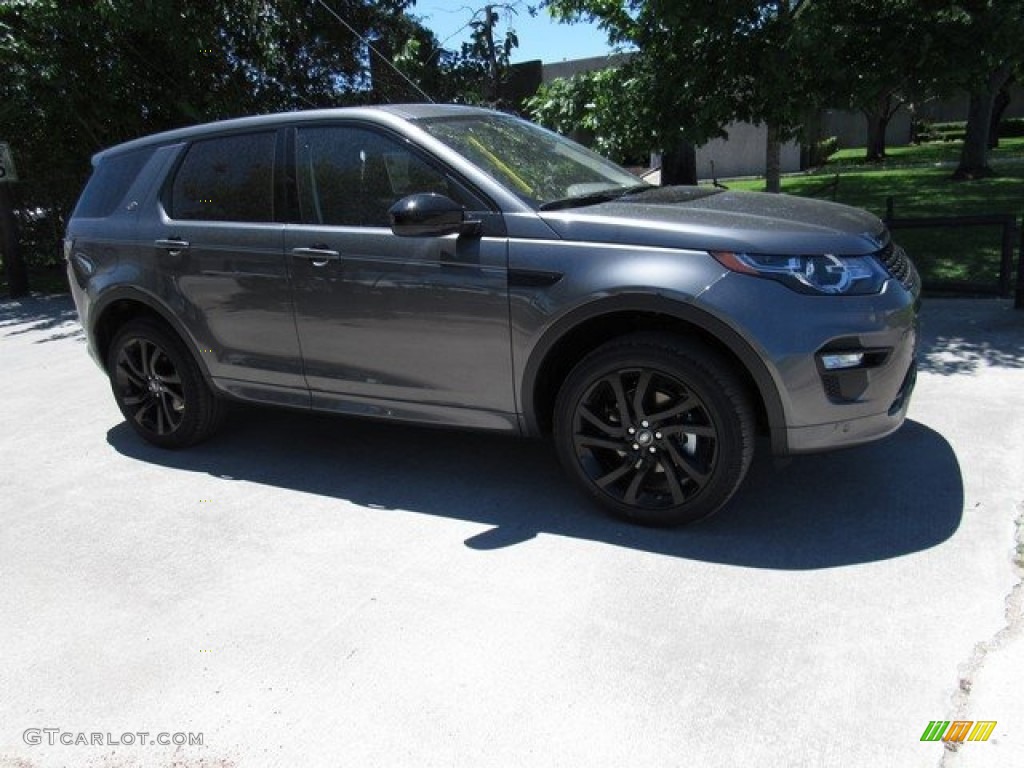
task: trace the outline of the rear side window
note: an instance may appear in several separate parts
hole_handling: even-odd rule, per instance
[[[121,154],[103,159],[94,170],[84,190],[74,213],[75,217],[90,218],[104,218],[112,214],[123,200],[133,182],[142,168],[151,157],[156,148],[150,147]]]
[[[190,147],[174,178],[170,198],[169,212],[172,218],[190,220],[249,222],[274,221],[273,196],[275,140],[275,132],[264,132],[196,141]]]

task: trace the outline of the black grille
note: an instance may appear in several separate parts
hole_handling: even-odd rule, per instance
[[[915,268],[901,247],[890,242],[884,249],[876,253],[876,257],[890,274],[902,284],[904,288],[913,293],[917,291],[920,286],[920,279]]]

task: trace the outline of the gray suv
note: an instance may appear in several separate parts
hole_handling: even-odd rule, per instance
[[[680,524],[708,516],[728,501],[748,471],[756,434],[766,434],[776,455],[820,451],[880,439],[902,425],[912,390],[919,282],[915,269],[876,216],[849,207],[797,198],[696,187],[653,187],[573,142],[506,114],[458,106],[410,105],[316,111],[238,119],[159,134],[102,151],[68,226],[65,248],[71,287],[92,355],[107,374],[121,412],[142,438],[165,448],[184,448],[212,435],[229,399],[403,422],[552,436],[564,467],[586,493],[620,516],[647,524]]]

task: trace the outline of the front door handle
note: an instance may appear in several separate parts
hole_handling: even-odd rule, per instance
[[[326,265],[331,261],[340,260],[340,254],[338,251],[329,249],[323,246],[319,246],[294,248],[291,252],[294,256],[309,259],[314,266],[321,267]]]
[[[172,256],[180,254],[183,251],[189,249],[190,243],[185,240],[174,238],[168,239],[158,239],[154,242],[156,247],[167,251]]]

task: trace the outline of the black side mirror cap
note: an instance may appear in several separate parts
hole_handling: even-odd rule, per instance
[[[476,236],[481,235],[481,222],[467,219],[465,209],[460,205],[446,196],[435,193],[421,193],[408,196],[396,202],[389,210],[389,215],[392,232],[399,237],[438,237],[453,234]]]

